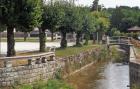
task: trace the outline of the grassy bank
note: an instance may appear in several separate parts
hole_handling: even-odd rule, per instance
[[[101,45],[94,45],[90,44],[85,46],[79,47],[74,46],[72,47],[68,47],[64,49],[58,48],[56,50],[56,57],[63,57],[73,55],[75,55],[85,51],[97,48],[101,47]],[[24,56],[29,55],[33,55],[38,54],[43,52],[35,51],[30,51],[32,52],[21,53],[17,53],[17,56],[22,56],[20,55]],[[48,50],[49,49],[46,49],[46,53]]]
[[[56,80],[48,80],[48,82],[43,81],[37,82],[31,85],[21,85],[11,88],[14,89],[75,89],[73,87],[65,83],[64,81],[55,79]]]
[[[56,56],[58,57],[62,57],[66,56],[75,55],[85,51],[93,49],[98,48],[101,46],[99,45],[86,45],[88,46],[78,47],[69,47],[65,49],[60,49],[62,48],[56,49]]]

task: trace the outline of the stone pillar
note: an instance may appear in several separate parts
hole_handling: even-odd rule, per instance
[[[6,60],[4,60],[4,67],[12,67],[12,61]]]
[[[47,59],[46,57],[42,57],[41,60],[42,63],[46,63]]]
[[[35,60],[33,59],[28,59],[28,65],[34,65],[35,64]]]
[[[41,64],[41,58],[37,58],[36,60],[36,64]]]
[[[50,57],[50,61],[54,61],[55,59],[55,55],[51,56]]]

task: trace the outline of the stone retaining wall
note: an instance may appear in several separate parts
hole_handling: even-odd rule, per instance
[[[137,56],[135,52],[133,51],[135,51],[132,45],[131,47],[130,45],[129,50],[130,48],[129,53],[129,62],[130,60],[129,65],[129,72],[130,76],[129,74],[130,78],[130,89],[134,89],[131,87],[134,85],[138,86],[137,85],[139,86],[140,82],[140,64],[138,60],[137,62]]]
[[[139,87],[140,81],[140,64],[134,62],[130,62],[129,66],[130,64],[130,83],[131,87],[133,85],[138,85]]]
[[[80,69],[81,67],[86,65],[87,64],[92,62],[94,60],[88,60],[89,57],[92,57],[93,53],[95,54],[98,52],[95,50],[91,50],[89,51],[88,51],[81,53],[77,55],[70,56],[62,58],[56,58],[56,60],[52,61],[47,61],[46,63],[34,64],[22,66],[12,67],[8,67],[0,68],[0,87],[4,87],[11,86],[17,84],[27,84],[32,83],[39,80],[47,80],[54,77],[56,73],[59,69],[63,69],[62,70],[63,75],[67,75],[72,72],[76,70],[76,69]]]
[[[98,59],[94,56],[96,55],[97,57],[99,55],[99,51],[93,50],[89,51],[83,52],[77,55],[74,55],[63,58],[58,58],[59,62],[58,63],[62,65],[61,68],[61,75],[64,77],[68,76],[68,75],[77,70],[83,67],[84,66],[85,66],[90,63],[94,61],[96,60],[94,59]]]
[[[24,83],[28,84],[38,80],[43,79],[47,80],[49,78],[53,77],[54,74],[57,68],[55,61],[53,61],[49,62],[40,64],[31,65],[27,66],[9,67],[9,68],[4,67],[6,68],[1,68],[0,71],[0,86],[4,87],[6,86],[10,86],[16,84],[26,84]]]

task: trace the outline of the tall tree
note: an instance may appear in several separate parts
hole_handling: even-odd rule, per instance
[[[108,13],[107,15],[106,12],[100,11],[102,12],[92,12],[93,15],[96,19],[96,29],[97,37],[97,41],[101,41],[102,40],[102,36],[104,33],[105,32],[106,32],[110,25],[110,21],[108,17]]]
[[[62,8],[64,9],[65,16],[64,14],[63,20],[59,28],[60,31],[62,36],[61,43],[60,42],[61,48],[66,48],[67,46],[66,33],[71,32],[75,31],[74,30],[75,25],[74,27],[75,13],[75,6],[71,4],[68,2],[63,2],[62,4]]]
[[[82,29],[83,29],[85,36],[85,43],[83,44],[87,45],[88,43],[89,38],[90,40],[90,34],[91,34],[95,32],[97,30],[95,29],[96,23],[96,19],[91,13],[87,12],[86,15],[85,14],[83,21],[84,19]],[[92,37],[93,39],[93,44],[94,42],[94,37]],[[95,34],[93,34],[93,35],[94,35]]]
[[[98,11],[98,5],[99,7],[98,3],[99,5],[99,0],[94,0],[93,3],[91,10],[94,11]]]
[[[83,31],[82,27],[84,15],[84,11],[85,12],[83,8],[77,7],[75,7],[74,18],[73,24],[73,28],[76,33],[76,44],[77,46],[81,46],[80,42],[80,38],[81,40],[82,38],[81,39]]]
[[[6,25],[7,29],[7,56],[13,56],[15,55],[15,51],[14,44],[15,46],[14,33],[14,28],[19,27],[17,26],[22,26],[26,28],[32,28],[38,25],[39,24],[40,16],[41,16],[40,13],[41,9],[40,6],[41,0],[13,0],[1,0],[2,6],[0,6],[2,8],[0,8],[2,12],[1,11],[0,19],[2,20],[0,20],[3,25]]]
[[[59,1],[53,2],[53,6],[52,3],[50,3],[46,5],[44,5],[44,11],[42,20],[43,22],[40,29],[40,51],[43,52],[45,51],[45,49],[46,35],[45,30],[48,29],[49,29],[52,34],[51,36],[52,40],[54,39],[53,36],[54,32],[57,31],[61,24],[64,16],[64,11],[62,7],[61,8],[61,3]]]

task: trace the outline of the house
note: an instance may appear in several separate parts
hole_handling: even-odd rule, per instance
[[[128,32],[132,32],[137,33],[135,32],[140,32],[140,27],[136,26],[130,28],[129,27]]]

